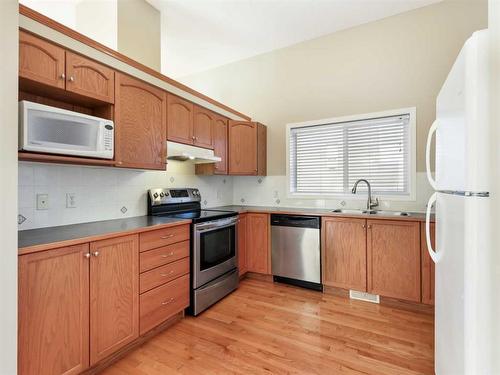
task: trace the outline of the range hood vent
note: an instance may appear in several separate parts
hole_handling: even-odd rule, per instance
[[[167,160],[185,161],[189,161],[195,164],[201,164],[221,162],[221,158],[214,155],[213,150],[183,144],[175,142],[167,141]]]

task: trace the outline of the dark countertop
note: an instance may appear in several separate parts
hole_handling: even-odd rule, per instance
[[[164,217],[148,216],[140,216],[128,218],[84,223],[60,226],[18,231],[18,244],[19,254],[23,254],[58,247],[74,245],[81,243],[89,242],[107,238],[136,233],[184,224],[189,224],[191,220]]]
[[[276,213],[289,214],[321,216],[342,217],[367,218],[368,219],[386,219],[412,221],[425,221],[425,213],[417,212],[409,212],[411,216],[400,216],[388,214],[378,214],[374,215],[350,213],[334,213],[332,209],[308,208],[275,207],[271,206],[257,206],[231,205],[229,206],[225,206],[210,208],[219,210],[234,211],[240,213],[246,213],[250,212],[259,213]],[[434,213],[431,217],[431,221],[434,221]]]

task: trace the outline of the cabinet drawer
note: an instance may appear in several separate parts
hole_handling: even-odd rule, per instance
[[[190,228],[189,224],[185,224],[187,225],[183,225],[161,229],[143,233],[140,234],[140,251],[144,251],[164,246],[178,242],[182,241],[189,240],[190,234]]]
[[[189,275],[185,275],[166,284],[149,291],[140,296],[140,335],[145,333],[177,313],[189,306]]]
[[[190,250],[190,245],[189,241],[184,241],[178,243],[141,253],[140,256],[140,272],[144,272],[152,269],[178,260],[189,256]]]
[[[144,273],[140,274],[140,293],[143,293],[177,278],[182,275],[189,274],[190,265],[188,257],[182,259],[154,269]]]

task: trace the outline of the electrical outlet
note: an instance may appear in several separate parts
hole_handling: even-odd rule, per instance
[[[66,193],[66,208],[76,208],[77,206],[76,198],[76,194],[74,193]]]
[[[36,205],[37,210],[45,210],[49,209],[49,195],[47,194],[37,194],[36,199],[37,197],[37,207]]]

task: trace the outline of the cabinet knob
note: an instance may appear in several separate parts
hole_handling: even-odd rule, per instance
[[[370,225],[368,225],[368,229],[371,229],[373,227]]]
[[[91,256],[91,254],[89,253],[85,253],[84,256],[85,258],[89,259]]]
[[[365,229],[366,227],[366,225],[364,224],[362,224],[362,228]]]
[[[64,80],[66,77],[64,73],[63,73],[59,76],[61,77],[59,78]]]
[[[91,254],[95,257],[98,257],[99,256],[99,252],[97,251],[96,251]]]
[[[73,76],[70,76],[69,79],[70,82],[74,82],[74,80],[75,80]]]

